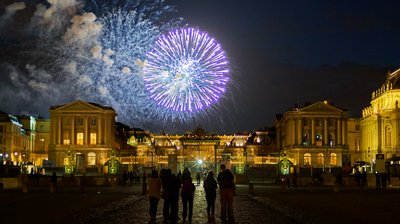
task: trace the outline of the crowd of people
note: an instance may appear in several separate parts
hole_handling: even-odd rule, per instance
[[[163,223],[177,223],[179,219],[179,197],[181,197],[182,203],[182,219],[183,223],[192,222],[193,212],[193,204],[196,187],[193,183],[191,171],[186,167],[181,174],[180,170],[177,174],[172,173],[171,169],[161,169],[159,173],[157,170],[152,170],[148,180],[148,196],[150,204],[149,212],[150,212],[150,223],[155,223],[159,200],[163,199]],[[205,191],[205,199],[207,203],[207,209],[208,223],[215,223],[215,205],[217,194],[217,189],[219,188],[221,208],[221,221],[224,223],[234,223],[233,208],[233,196],[235,192],[234,176],[230,170],[226,168],[224,164],[220,165],[221,170],[216,180],[213,171],[208,171],[205,175],[203,183],[203,187]],[[198,187],[200,184],[199,178],[200,174],[199,172],[195,174]]]

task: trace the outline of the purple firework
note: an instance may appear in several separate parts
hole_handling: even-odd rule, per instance
[[[146,87],[150,94],[151,98],[157,101],[158,105],[177,111],[190,112],[199,110],[208,107],[219,100],[226,89],[226,86],[229,80],[229,64],[226,56],[219,43],[206,33],[194,28],[179,28],[159,37],[150,51],[146,53],[147,59],[144,66],[144,78]]]

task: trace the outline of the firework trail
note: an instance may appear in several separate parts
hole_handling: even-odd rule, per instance
[[[198,120],[210,120],[209,113],[220,113],[222,108],[218,108],[227,81],[227,77],[206,79],[197,78],[195,83],[203,88],[208,94],[199,95],[201,90],[191,96],[203,101],[190,103],[183,107],[176,107],[175,111],[158,104],[145,88],[143,69],[147,64],[146,53],[151,52],[158,37],[172,29],[176,29],[181,22],[181,18],[171,18],[175,7],[165,4],[163,0],[112,1],[48,0],[22,1],[15,3],[10,0],[0,22],[0,86],[0,98],[2,109],[11,113],[46,114],[49,106],[62,104],[79,99],[112,106],[118,114],[118,120],[129,125],[158,131],[162,129],[174,131],[182,125],[189,124],[192,128]],[[205,85],[218,80],[222,83],[217,89],[210,89]],[[170,125],[173,121],[177,125]]]

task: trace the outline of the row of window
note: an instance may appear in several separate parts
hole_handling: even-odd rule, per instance
[[[83,145],[84,143],[84,133],[82,132],[77,132],[75,138],[76,141],[75,142],[76,145]],[[64,145],[68,145],[71,144],[70,132],[69,131],[65,131],[63,134],[63,143]],[[96,145],[97,143],[97,133],[93,132],[90,133],[89,144],[92,145]]]
[[[75,120],[75,124],[78,126],[82,126],[84,123],[84,119],[82,118],[76,118]],[[71,120],[75,118],[63,118],[63,124],[69,125],[71,124]],[[93,118],[95,117],[91,118],[90,119],[90,125],[92,126],[96,126],[97,122],[97,118]]]
[[[95,166],[96,164],[96,154],[93,152],[89,152],[87,155],[87,165],[90,166]],[[81,153],[77,153],[76,155],[75,153],[75,161],[78,161],[82,156],[82,154]],[[64,160],[64,165],[70,165],[70,162],[68,157],[65,157]]]
[[[319,153],[318,152],[317,157],[316,165],[320,165],[319,166],[325,165],[325,157],[323,153]],[[330,153],[329,162],[330,165],[332,166],[336,166],[337,164],[337,157],[336,153]],[[313,164],[312,163],[311,154],[309,153],[305,153],[304,156],[304,165],[308,166]]]

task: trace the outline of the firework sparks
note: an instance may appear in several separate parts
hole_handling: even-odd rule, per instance
[[[229,64],[224,52],[219,44],[211,37],[206,33],[194,28],[180,28],[158,38],[153,47],[147,54],[147,62],[144,68],[146,87],[152,98],[158,102],[158,105],[177,111],[196,111],[208,107],[220,99],[221,95],[225,92],[229,77]]]

